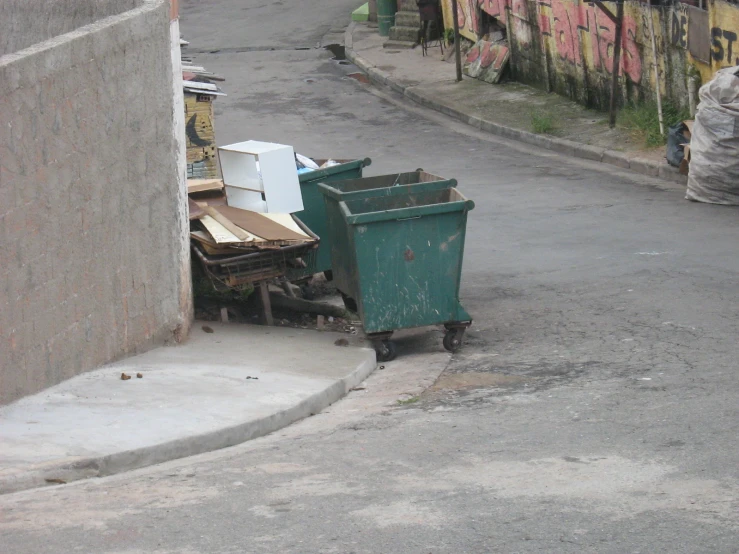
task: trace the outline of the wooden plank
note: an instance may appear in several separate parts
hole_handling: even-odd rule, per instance
[[[212,238],[205,231],[191,231],[190,235],[191,239],[197,241],[207,255],[236,255],[248,253],[249,251],[247,250],[221,246],[214,242]]]
[[[220,206],[213,208],[240,228],[268,241],[296,241],[305,240],[306,236],[301,232],[296,232],[271,219],[266,217],[261,213],[253,212],[229,206]]]
[[[206,213],[230,232],[237,237],[238,237],[240,241],[247,242],[253,242],[260,239],[234,223],[219,211],[224,207],[215,207],[207,206],[203,208]]]
[[[268,289],[268,285],[266,281],[261,281],[258,285],[263,312],[263,316],[265,324],[269,326],[273,326],[274,322],[272,314],[270,295]]]
[[[220,223],[207,214],[200,219],[200,221],[213,238],[217,244],[240,244],[242,241],[227,229]]]
[[[194,193],[191,197],[196,203],[202,207],[208,205],[212,206],[215,205],[227,205],[227,199],[225,195],[222,191],[208,191],[200,193]]]
[[[187,184],[188,194],[192,193],[217,190],[222,190],[224,186],[222,179],[191,179],[193,178],[187,180]]]
[[[183,86],[190,88],[197,89],[203,91],[217,91],[217,86],[213,84],[196,81],[183,81]]]
[[[190,198],[188,198],[188,202],[189,220],[200,219],[205,213],[203,209],[194,201]]]
[[[284,214],[264,213],[263,216],[268,218],[291,230],[304,238],[308,240],[312,240],[310,236],[303,231],[293,218],[291,214]]]

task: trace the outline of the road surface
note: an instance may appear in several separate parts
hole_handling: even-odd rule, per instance
[[[450,358],[441,348],[441,331],[431,328],[404,334],[398,341],[399,358],[330,410],[273,435],[234,448],[118,476],[0,497],[0,541],[3,553],[452,553],[739,553],[739,409],[737,288],[739,231],[736,209],[689,203],[680,188],[604,165],[581,162],[488,136],[411,106],[347,77],[355,68],[339,63],[324,46],[338,41],[357,0],[212,0],[182,0],[182,30],[196,62],[228,78],[223,86],[230,96],[216,100],[219,143],[255,139],[293,144],[298,152],[317,157],[372,157],[372,174],[420,168],[458,179],[460,189],[477,204],[470,216],[461,301],[476,318],[463,352]]]

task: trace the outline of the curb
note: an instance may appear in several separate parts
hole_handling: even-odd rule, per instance
[[[366,73],[373,84],[387,87],[416,103],[422,106],[444,114],[485,132],[577,158],[603,163],[681,185],[687,185],[687,176],[681,175],[677,169],[666,164],[639,158],[630,158],[621,152],[591,146],[564,139],[536,134],[482,119],[446,105],[423,93],[414,86],[405,86],[396,81],[386,72],[379,69],[356,53],[353,49],[353,34],[357,22],[352,22],[345,31],[345,52],[347,59]]]
[[[366,357],[349,375],[337,381],[294,406],[259,419],[207,433],[150,446],[103,456],[46,463],[29,470],[0,476],[0,494],[7,494],[35,488],[46,487],[51,483],[62,484],[93,477],[103,477],[144,467],[234,446],[279,430],[297,421],[319,412],[344,397],[349,391],[367,378],[376,369],[376,355],[373,349],[366,349]]]

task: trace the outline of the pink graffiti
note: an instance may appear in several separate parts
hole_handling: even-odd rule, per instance
[[[471,32],[478,34],[479,30],[479,25],[477,13],[477,0],[458,0],[459,3],[466,2],[469,16],[468,27]]]
[[[508,51],[507,47],[498,44],[494,44],[486,41],[481,41],[472,48],[469,52],[466,59],[466,63],[470,64],[479,60],[481,69],[485,69],[491,66],[496,70],[500,70],[502,66],[502,62]]]
[[[459,29],[464,29],[466,22],[466,15],[464,7],[462,3],[458,1],[457,6],[457,15],[458,25]]]
[[[504,16],[506,7],[509,5],[509,0],[479,0],[479,5],[481,10],[486,13],[494,17]]]
[[[470,64],[474,62],[479,59],[481,53],[481,49],[479,43],[469,50],[466,59],[466,63]]]
[[[552,24],[550,24],[549,17],[542,9],[540,17],[540,31],[542,35],[551,35],[555,42],[557,51],[561,58],[576,65],[583,65],[583,49],[589,46],[585,33],[590,35],[590,48],[595,67],[600,68],[609,73],[613,73],[613,49],[615,41],[615,24],[603,13],[593,5],[572,3],[561,0],[551,0]],[[642,67],[639,51],[635,40],[636,34],[636,22],[633,17],[625,15],[621,35],[622,54],[620,63],[622,72],[635,82],[640,82]],[[542,6],[546,7],[547,3],[541,2]]]
[[[477,14],[477,6],[478,0],[458,0],[457,7],[457,13],[458,25],[461,31],[465,29],[473,34],[477,35],[479,31],[479,24]]]
[[[576,14],[574,14],[574,4],[553,1],[551,5],[554,25],[553,26],[554,30],[553,35],[558,53],[565,60],[580,65],[581,63],[581,55],[579,45]]]

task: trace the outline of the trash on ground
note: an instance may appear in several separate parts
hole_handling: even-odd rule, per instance
[[[45,478],[45,482],[52,484],[66,484],[67,482],[68,481],[58,478]]]
[[[689,146],[691,138],[692,120],[688,120],[679,123],[668,128],[666,151],[666,158],[668,163],[672,166],[682,168],[684,164],[686,171],[689,160]]]
[[[124,372],[122,373],[121,374],[120,379],[125,381],[131,379],[131,378],[132,377]]]
[[[693,126],[690,147],[690,160],[686,198],[695,201],[727,205],[739,205],[739,66],[719,70],[711,81],[700,88],[699,95],[700,101]]]

